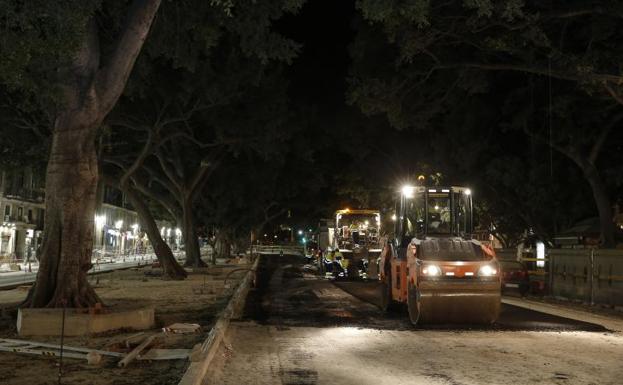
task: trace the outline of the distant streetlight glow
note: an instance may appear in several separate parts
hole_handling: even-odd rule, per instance
[[[392,214],[391,219],[392,221],[396,221],[397,219],[397,218],[396,214]]]
[[[95,221],[96,225],[99,229],[101,227],[105,224],[106,220],[106,217],[103,215],[96,215],[95,217]]]
[[[303,230],[300,230],[299,228],[298,233],[300,235],[304,234],[303,233]]]
[[[471,191],[470,189],[466,189],[464,192],[465,195],[471,195]]]
[[[402,195],[406,198],[413,198],[415,190],[415,187],[410,185],[406,185],[401,188]]]

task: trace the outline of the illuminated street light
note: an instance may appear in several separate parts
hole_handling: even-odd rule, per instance
[[[103,215],[96,215],[95,217],[95,221],[96,225],[99,229],[101,227],[105,224],[106,220],[106,217]]]
[[[465,195],[471,195],[471,191],[470,189],[466,189],[464,192]]]
[[[397,218],[396,214],[392,214],[391,219],[392,221],[396,221],[397,219]]]
[[[303,230],[300,230],[299,228],[298,233],[300,235],[304,234],[303,233]]]
[[[413,198],[415,190],[415,187],[410,185],[406,185],[401,188],[402,195],[406,198]]]

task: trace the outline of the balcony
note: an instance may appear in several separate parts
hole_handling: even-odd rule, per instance
[[[11,199],[40,203],[44,202],[45,195],[43,189],[18,188],[6,186],[4,193],[4,197]]]
[[[40,229],[43,227],[43,222],[36,219],[38,218],[33,218],[29,219],[28,216],[23,216],[19,217],[16,215],[3,215],[2,218],[3,221],[0,224],[20,224],[33,225]]]

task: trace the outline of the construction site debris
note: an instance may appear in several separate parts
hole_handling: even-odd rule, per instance
[[[132,361],[137,358],[139,354],[151,344],[152,344],[157,337],[156,335],[149,336],[140,344],[125,356],[118,364],[119,367],[125,367]]]
[[[100,364],[102,359],[102,355],[96,352],[92,351],[88,353],[87,353],[86,357],[88,365],[98,365]]]
[[[56,357],[60,356],[61,346],[59,345],[44,343],[33,341],[9,339],[0,339],[0,351],[37,355]],[[100,356],[124,357],[122,353],[78,347],[67,346],[63,345],[63,357],[89,360],[89,353],[94,353]]]
[[[191,350],[189,349],[151,349],[146,353],[140,356],[136,359],[141,360],[163,360],[186,359],[189,357]]]
[[[189,323],[175,323],[163,328],[163,332],[177,333],[181,334],[192,333],[196,333],[200,331],[201,327],[199,324]]]

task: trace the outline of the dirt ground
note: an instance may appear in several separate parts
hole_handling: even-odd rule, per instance
[[[202,326],[201,334],[167,334],[159,344],[158,348],[191,349],[194,345],[203,341],[210,329],[219,311],[225,307],[232,289],[218,289],[227,274],[236,268],[245,267],[240,265],[231,265],[219,268],[213,268],[201,273],[189,274],[189,279],[182,281],[164,281],[159,276],[147,275],[158,270],[149,268],[118,271],[90,277],[92,283],[108,309],[123,309],[137,307],[155,306],[156,329],[147,332],[159,332],[161,328],[176,322],[196,323]],[[90,366],[83,360],[64,358],[62,384],[122,385],[127,384],[177,384],[188,365],[188,360],[144,361],[134,361],[125,369],[116,368],[118,359],[106,356],[99,366]],[[4,352],[0,352],[0,384],[13,385],[58,384],[58,358]],[[15,324],[16,312],[13,305],[24,298],[28,291],[19,289],[0,291],[0,338],[26,339],[17,336]],[[126,337],[137,333],[131,330],[123,330],[87,337],[65,337],[65,345],[113,351]],[[231,274],[227,282],[234,288],[245,272],[239,271]],[[28,339],[55,344],[60,344],[60,337],[37,337]]]
[[[207,385],[239,385],[243,384],[266,385],[314,385],[318,384],[349,385],[494,385],[507,384],[524,385],[539,384],[562,385],[619,385],[623,376],[620,360],[623,349],[623,338],[618,334],[587,332],[477,331],[449,330],[382,330],[357,327],[283,327],[239,321],[230,327],[231,351],[213,366],[210,377],[203,383]]]

